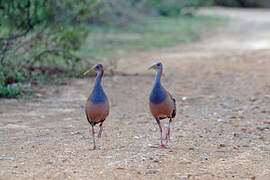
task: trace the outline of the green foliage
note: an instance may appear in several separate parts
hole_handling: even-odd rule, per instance
[[[2,67],[0,70],[0,98],[3,97],[12,98],[21,97],[22,95],[21,90],[20,92],[20,88],[19,84],[18,86],[11,87],[13,86],[6,86],[5,83],[10,78],[14,78],[14,76],[5,76],[4,74],[4,70]],[[21,80],[19,76],[18,75],[18,79],[16,77],[16,81],[17,80]],[[9,72],[11,72],[10,70]]]
[[[13,98],[22,97],[23,95],[19,88],[17,87],[12,87],[8,86],[0,85],[0,98],[3,97],[9,98]]]
[[[2,9],[0,12],[0,24],[7,27],[12,31],[17,30],[15,32],[19,30],[24,30],[30,27],[28,26],[30,25],[47,24],[52,21],[53,17],[53,13],[51,8],[49,7],[52,5],[52,1],[48,1],[26,0],[22,0],[18,1],[14,0],[11,0],[7,1],[0,1],[0,8]],[[15,33],[13,32],[8,32],[11,33]]]
[[[78,23],[81,19],[83,6],[77,7],[71,8],[75,0],[61,0],[57,1],[51,0],[44,1],[34,0],[23,0],[19,1],[13,0],[7,1],[0,1],[0,23],[1,27],[0,32],[0,68],[4,78],[1,79],[1,88],[9,98],[7,93],[11,92],[13,97],[20,88],[11,87],[10,85],[19,82],[31,81],[43,78],[37,77],[46,75],[52,72],[60,72],[72,70],[73,66],[81,59],[75,55],[75,51],[79,50],[88,32]],[[80,3],[86,2],[90,3],[90,1],[86,0]],[[70,18],[66,17],[71,14]],[[70,8],[72,9],[67,11]]]
[[[0,3],[0,69],[1,73],[0,86],[0,97],[18,97],[22,91],[19,84],[33,82],[38,83],[46,80],[47,77],[53,77],[65,75],[76,75],[86,67],[85,59],[107,58],[121,54],[136,48],[142,48],[161,47],[175,44],[179,42],[187,42],[197,37],[200,31],[196,31],[193,27],[202,27],[201,22],[196,21],[197,17],[193,19],[184,19],[188,17],[167,19],[163,17],[175,17],[184,14],[187,9],[191,9],[204,5],[211,0],[113,0],[15,0],[2,0]]]
[[[84,30],[86,29],[70,26],[59,26],[61,27],[57,27],[56,31],[51,36],[50,42],[56,44],[62,48],[60,49],[69,50],[78,50],[84,39],[87,35],[87,31]]]

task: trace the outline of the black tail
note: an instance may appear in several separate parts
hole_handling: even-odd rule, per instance
[[[174,103],[174,109],[172,113],[172,117],[173,119],[176,115],[176,101],[173,97],[172,99]]]

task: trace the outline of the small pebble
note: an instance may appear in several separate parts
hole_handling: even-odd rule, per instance
[[[179,162],[179,164],[185,166],[189,164],[191,164],[191,162],[186,160],[182,160],[184,161]]]
[[[73,128],[73,125],[71,124],[66,127],[70,128]]]
[[[45,134],[41,134],[36,137],[46,137],[50,134],[46,133],[43,133]]]
[[[144,157],[148,157],[148,155],[147,154],[143,154],[142,152],[141,156]]]
[[[132,138],[136,139],[140,139],[142,137],[138,136],[135,136]]]
[[[106,156],[107,159],[113,159],[117,157],[114,155],[109,155],[111,156]]]
[[[268,125],[262,125],[258,127],[257,128],[257,129],[262,131],[270,128],[269,127]]]
[[[40,118],[44,119],[46,116],[44,115],[40,115]]]
[[[221,144],[218,146],[222,147],[226,147],[226,145],[225,144]]]
[[[200,158],[204,160],[208,160],[208,157],[204,156],[200,156]]]
[[[184,101],[188,98],[184,96],[182,98],[183,102]]]
[[[41,141],[35,140],[30,142],[36,144],[41,144]]]
[[[118,163],[113,162],[110,162],[106,165],[111,166]]]
[[[43,95],[39,93],[36,93],[35,96],[38,97],[42,97]]]
[[[78,131],[76,132],[71,132],[71,135],[78,135],[82,134]]]
[[[158,170],[149,170],[144,174],[155,174],[159,172]]]
[[[216,120],[218,121],[216,122],[224,122],[224,120],[220,118]]]
[[[155,154],[158,156],[166,156],[163,154]]]
[[[251,134],[250,133],[249,138],[256,139],[257,139],[257,136],[255,134]]]
[[[252,96],[252,98],[251,96],[249,100],[252,102],[256,101],[258,99],[256,97]]]
[[[12,157],[4,157],[0,158],[0,160],[14,160],[16,158]]]

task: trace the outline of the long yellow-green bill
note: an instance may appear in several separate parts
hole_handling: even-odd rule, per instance
[[[148,68],[148,70],[155,69],[156,69],[156,65],[155,64],[153,65],[152,66]]]
[[[90,69],[83,73],[83,75],[85,75],[91,71],[93,71],[93,68]]]

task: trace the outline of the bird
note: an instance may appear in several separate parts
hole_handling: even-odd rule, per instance
[[[160,136],[161,142],[159,146],[152,146],[150,147],[157,148],[167,148],[167,144],[170,139],[170,128],[172,121],[172,117],[173,119],[176,115],[176,101],[172,96],[161,84],[161,79],[163,68],[162,64],[161,62],[157,62],[147,69],[152,69],[156,70],[156,74],[155,79],[152,90],[149,97],[149,107],[151,112],[154,117],[155,118],[160,130]],[[166,119],[164,118],[169,118],[169,122],[168,129],[166,135],[166,146],[163,142],[162,135],[162,128],[160,122],[161,119]]]
[[[97,74],[94,86],[91,93],[86,102],[85,111],[86,117],[92,128],[92,132],[93,144],[94,144],[93,149],[94,151],[96,148],[95,137],[95,133],[94,126],[99,123],[99,127],[98,138],[100,138],[103,130],[103,123],[109,114],[109,102],[107,97],[102,87],[101,83],[102,77],[104,73],[103,66],[102,64],[95,64],[92,68],[84,73],[84,75],[91,71],[93,71],[97,72]]]

